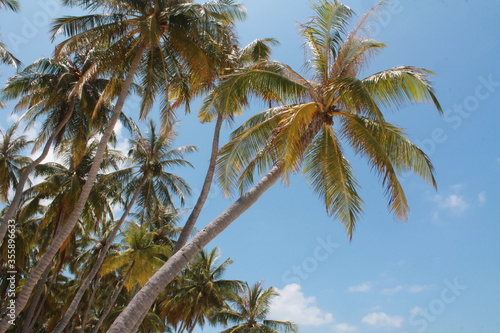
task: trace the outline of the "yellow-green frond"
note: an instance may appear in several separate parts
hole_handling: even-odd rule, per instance
[[[322,130],[316,137],[306,154],[304,162],[304,168],[303,172],[310,182],[315,192],[323,199],[328,214],[343,223],[349,238],[352,238],[353,230],[361,212],[362,212],[363,202],[358,193],[359,186],[357,183],[348,160],[345,157],[333,129],[330,125],[325,124]]]
[[[367,158],[371,167],[375,170],[382,180],[382,184],[385,188],[385,192],[388,198],[390,210],[394,213],[397,218],[402,220],[408,218],[409,209],[406,197],[397,176],[397,167],[393,151],[394,147],[389,144],[387,132],[391,129],[391,125],[359,116],[354,115],[342,118],[342,127],[341,134],[342,138],[346,139],[355,152]]]
[[[441,114],[442,112],[441,107],[434,93],[434,90],[427,76],[435,74],[428,70],[420,68],[407,66],[400,66],[377,73],[364,79],[363,83],[376,101],[389,108],[398,108],[404,104],[419,102],[433,103]]]

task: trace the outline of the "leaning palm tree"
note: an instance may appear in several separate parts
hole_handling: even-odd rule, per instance
[[[203,107],[199,115],[200,121],[204,122],[209,122],[215,120],[215,125],[208,168],[199,196],[189,216],[186,221],[175,247],[173,253],[179,251],[186,243],[191,234],[208,196],[214,177],[219,149],[220,134],[223,122],[234,117],[234,116],[242,113],[245,102],[228,109],[223,105],[218,105],[216,100],[210,97],[217,91],[216,85],[209,93],[203,104]],[[228,29],[228,34],[224,36],[220,44],[218,76],[220,76],[232,74],[239,69],[253,65],[261,61],[269,60],[271,52],[271,46],[276,45],[277,41],[271,38],[255,40],[242,48],[238,47],[237,41],[231,29]]]
[[[246,284],[241,292],[232,296],[232,309],[223,310],[218,312],[216,316],[222,320],[236,324],[220,332],[222,333],[261,333],[298,332],[298,327],[290,321],[281,321],[266,319],[270,309],[270,305],[273,298],[279,295],[273,287],[264,290],[259,282],[252,286]]]
[[[124,211],[119,221],[114,226],[89,274],[86,276],[66,312],[53,332],[57,333],[63,331],[77,309],[80,301],[101,267],[109,250],[113,243],[119,231],[137,201],[141,211],[150,211],[155,203],[162,202],[173,207],[173,201],[175,197],[179,198],[183,205],[185,195],[190,194],[190,188],[182,178],[169,172],[170,168],[178,166],[192,166],[184,158],[185,154],[196,150],[195,146],[187,146],[171,149],[176,132],[172,131],[165,134],[158,134],[154,122],[150,121],[147,136],[143,136],[140,132],[135,132],[135,137],[131,142],[132,146],[129,152],[129,158],[133,164],[129,167],[124,168],[107,175],[100,181],[104,184],[123,184],[125,188],[122,193],[127,203]]]
[[[16,187],[19,182],[19,178],[22,172],[23,168],[31,162],[31,158],[21,155],[21,154],[31,143],[31,141],[27,140],[25,135],[23,135],[16,137],[15,133],[20,123],[16,122],[4,132],[0,129],[0,173],[2,176],[0,182],[0,202],[7,202],[8,198],[9,190],[16,188]]]
[[[262,194],[280,179],[286,180],[304,164],[303,171],[311,182],[312,187],[324,201],[328,213],[343,223],[350,238],[362,209],[362,201],[358,193],[358,186],[350,165],[344,154],[342,145],[350,145],[357,154],[366,157],[369,163],[382,179],[389,201],[390,210],[399,218],[405,218],[408,213],[407,201],[397,177],[397,171],[409,169],[434,185],[433,168],[427,156],[407,138],[402,130],[384,119],[381,107],[396,108],[408,102],[431,102],[441,111],[428,78],[430,71],[414,67],[397,67],[363,78],[357,78],[370,56],[379,52],[385,45],[367,37],[364,27],[381,3],[371,11],[349,32],[353,11],[339,2],[322,0],[312,5],[316,15],[301,29],[311,56],[308,64],[312,73],[309,80],[287,66],[274,62],[261,63],[226,77],[213,97],[220,99],[220,104],[231,107],[251,93],[284,101],[282,106],[269,109],[254,116],[235,132],[230,143],[223,148],[219,162],[219,180],[227,192],[237,189],[243,192],[253,183],[254,171],[267,172],[254,186],[242,194],[240,198],[210,223],[164,265],[135,297],[110,329],[110,333],[129,332],[128,327],[142,318],[139,308],[149,307],[159,293],[198,252],[259,199]]]
[[[156,94],[161,93],[165,123],[170,123],[172,116],[169,106],[168,78],[181,78],[188,68],[200,77],[209,80],[212,76],[213,70],[203,45],[211,45],[211,36],[221,33],[219,21],[228,22],[244,16],[242,9],[231,0],[216,1],[203,4],[177,0],[149,1],[123,0],[118,1],[102,0],[97,1],[83,0],[67,0],[66,3],[79,4],[88,9],[109,12],[105,14],[97,13],[80,17],[67,17],[56,20],[53,30],[55,36],[64,33],[72,37],[56,47],[56,56],[72,53],[83,48],[96,48],[107,47],[108,64],[114,62],[116,71],[115,79],[124,78],[111,116],[99,144],[93,165],[75,208],[64,227],[56,237],[44,256],[35,267],[18,295],[16,303],[16,316],[23,310],[37,281],[72,231],[78,221],[94,183],[109,140],[120,115],[134,79],[138,73],[144,90],[141,111],[144,117],[153,104]],[[9,325],[7,316],[0,323],[0,333],[5,332]]]
[[[241,281],[220,279],[228,267],[232,262],[230,259],[225,260],[221,265],[216,265],[220,255],[218,248],[215,248],[209,252],[202,250],[189,265],[167,289],[165,298],[159,305],[160,313],[166,317],[169,324],[177,328],[176,332],[192,332],[197,325],[203,327],[207,319],[213,324],[213,315],[219,310],[227,308],[227,302],[232,294],[238,290],[241,286]]]

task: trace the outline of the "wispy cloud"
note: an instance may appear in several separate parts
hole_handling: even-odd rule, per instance
[[[404,289],[404,287],[400,285],[399,285],[392,288],[387,288],[382,290],[381,293],[387,295],[391,295],[395,294]]]
[[[309,326],[320,326],[334,322],[333,315],[330,313],[325,312],[316,306],[316,301],[315,297],[306,297],[301,290],[301,286],[297,284],[288,284],[282,290],[276,288],[276,290],[280,295],[274,298],[271,303],[269,318],[277,320],[292,321],[298,325]]]
[[[408,287],[408,291],[411,293],[419,293],[429,289],[430,288],[429,286],[421,285],[413,285]]]
[[[478,200],[480,205],[485,205],[487,201],[487,195],[485,191],[483,191],[478,194]]]
[[[341,324],[337,324],[332,327],[333,331],[337,333],[358,333],[359,331],[359,329],[355,326],[350,325],[345,323],[339,323]]]
[[[369,314],[362,318],[362,323],[366,324],[370,326],[382,328],[400,328],[405,320],[401,316],[391,316],[383,312],[375,312]]]
[[[368,292],[372,290],[373,288],[372,283],[370,282],[366,282],[359,285],[353,286],[352,286],[346,289],[347,292]]]

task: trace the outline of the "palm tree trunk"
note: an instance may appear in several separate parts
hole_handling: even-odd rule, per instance
[[[146,180],[147,176],[145,174],[140,183],[120,219],[114,228],[111,234],[108,238],[103,248],[100,252],[97,260],[92,269],[84,280],[67,310],[62,319],[51,333],[61,333],[67,325],[70,320],[77,309],[80,302],[83,296],[100,269],[109,249],[111,246],[122,225],[129,214]]]
[[[150,308],[159,294],[194,257],[202,249],[250,207],[270,188],[280,179],[284,172],[283,162],[279,161],[275,165],[256,185],[245,193],[221,214],[211,222],[188,243],[175,254],[156,272],[117,318],[109,329],[107,333],[131,333],[130,327],[135,326],[136,321],[142,320],[143,310]],[[324,115],[320,112],[314,119],[306,132],[302,138],[302,151],[299,152],[301,157],[305,151],[321,128],[325,121]]]
[[[27,333],[31,332],[33,327],[35,324],[34,315],[36,311],[37,307],[42,306],[39,302],[42,294],[51,269],[50,264],[45,270],[38,284],[30,306],[26,315],[26,318],[23,326],[22,333]]]
[[[125,275],[122,279],[119,286],[116,288],[111,299],[110,300],[106,309],[99,319],[94,328],[92,332],[93,333],[97,333],[104,320],[105,320],[111,311],[114,306],[121,291],[122,290],[127,279],[131,273],[134,264],[133,262]]]
[[[29,298],[34,287],[45,269],[52,261],[52,260],[66,240],[71,234],[79,219],[95,181],[107,148],[108,141],[111,136],[122,110],[131,85],[146,47],[142,45],[137,51],[122,87],[121,91],[109,122],[98,146],[91,168],[74,209],[65,225],[57,235],[45,254],[40,260],[26,281],[16,301],[16,317],[23,310]],[[9,328],[8,317],[5,316],[0,323],[0,333],[4,333]]]
[[[96,293],[100,279],[96,279],[98,280],[94,282],[94,287],[91,294],[86,310],[85,310],[81,324],[80,332],[83,333],[85,332],[85,329],[94,300],[97,293]]]
[[[20,203],[25,184],[28,180],[29,176],[33,171],[47,156],[53,141],[71,118],[72,114],[74,110],[75,103],[74,99],[72,99],[67,113],[53,132],[47,141],[43,150],[40,156],[26,167],[24,171],[22,172],[15,190],[15,194],[5,215],[0,226],[0,244],[2,244],[4,238],[8,228],[8,221],[13,219],[18,208]]]
[[[172,253],[173,255],[180,250],[186,243],[194,227],[209,194],[214,175],[219,148],[220,134],[221,129],[224,118],[219,114],[216,121],[209,165],[200,195],[194,207],[183,228]]]
[[[168,260],[153,276],[139,292],[115,321],[107,333],[123,333],[130,332],[130,327],[135,325],[136,321],[140,321],[144,309],[149,309],[158,295],[175,277],[194,257],[200,250],[219,234],[237,218],[257,201],[259,197],[273,185],[283,175],[283,169],[281,163],[279,163],[251,189],[247,192],[202,230],[195,237]]]

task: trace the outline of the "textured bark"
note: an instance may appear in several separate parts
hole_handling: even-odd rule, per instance
[[[56,327],[54,329],[51,333],[61,333],[65,328],[76,311],[83,296],[100,269],[109,249],[113,243],[119,230],[129,214],[146,180],[146,176],[144,176],[141,181],[120,219],[107,239],[103,248],[100,252],[96,262],[80,287],[63,317]]]
[[[211,222],[190,241],[168,260],[151,278],[131,301],[121,314],[117,318],[107,333],[132,333],[131,329],[136,323],[142,319],[144,309],[149,309],[157,297],[161,292],[175,277],[195,256],[202,249],[250,207],[271,187],[280,179],[284,172],[283,163],[279,161],[256,185],[244,194],[221,214]],[[306,132],[302,138],[302,151],[298,153],[302,156],[305,151],[321,128],[326,119],[323,114],[317,114]]]
[[[94,283],[94,287],[92,291],[91,296],[88,302],[88,304],[83,316],[80,329],[79,328],[79,332],[84,333],[85,331],[85,327],[86,327],[90,312],[91,312],[92,307],[96,294],[98,288],[99,280],[98,278]]]
[[[2,244],[4,238],[8,228],[8,221],[13,219],[19,206],[23,191],[24,191],[24,187],[30,175],[37,166],[46,158],[54,140],[70,119],[73,113],[75,103],[72,99],[67,113],[48,139],[40,156],[26,167],[23,171],[20,177],[17,185],[15,190],[15,194],[5,215],[0,226],[0,244]]]
[[[36,318],[33,318],[36,312],[36,308],[43,305],[39,302],[49,275],[52,266],[47,266],[38,284],[30,306],[26,315],[26,319],[24,321],[24,325],[21,333],[27,333],[31,332],[36,322]]]
[[[220,134],[221,129],[224,118],[220,114],[217,118],[212,145],[209,165],[205,179],[202,188],[201,192],[196,203],[183,228],[172,253],[173,255],[180,250],[186,243],[195,225],[209,194],[214,175],[219,148]]]
[[[131,65],[111,117],[99,144],[90,170],[75,207],[63,228],[58,233],[44,255],[35,267],[26,281],[16,300],[16,317],[24,309],[34,287],[48,265],[50,265],[53,259],[65,241],[71,234],[79,219],[95,181],[107,148],[108,143],[122,110],[130,87],[146,47],[142,46],[138,51]],[[8,317],[5,316],[0,323],[0,333],[4,333],[10,326]]]

